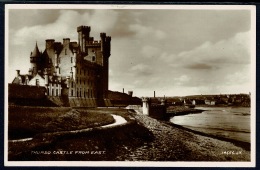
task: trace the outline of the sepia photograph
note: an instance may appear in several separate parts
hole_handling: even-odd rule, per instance
[[[74,166],[163,167],[255,167],[256,129],[256,86],[256,7],[251,5],[126,5],[18,4],[5,4],[5,111],[4,156],[5,166]]]

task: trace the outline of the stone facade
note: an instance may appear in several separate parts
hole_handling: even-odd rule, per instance
[[[67,96],[68,98],[95,99],[96,101],[106,99],[108,95],[108,74],[110,51],[110,47],[111,37],[105,35],[107,33],[100,33],[100,40],[96,41],[93,37],[90,37],[90,32],[91,28],[87,26],[80,26],[77,28],[78,36],[78,42],[71,42],[69,38],[64,38],[62,44],[61,42],[57,42],[53,39],[46,39],[46,46],[44,52],[40,52],[38,48],[37,43],[30,55],[30,60],[31,66],[27,75],[21,75],[19,70],[17,70],[17,74],[12,83],[15,84],[46,87],[46,96]]]

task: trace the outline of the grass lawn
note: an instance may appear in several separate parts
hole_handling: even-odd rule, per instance
[[[82,129],[100,126],[108,124],[115,122],[111,115],[104,112],[93,109],[89,111],[86,109],[76,109],[56,107],[37,107],[15,106],[9,106],[8,111],[8,139],[16,139],[23,138],[32,137],[37,134],[41,133],[52,132],[73,130]]]

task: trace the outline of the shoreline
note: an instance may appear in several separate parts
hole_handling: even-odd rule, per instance
[[[170,160],[179,161],[249,161],[250,159],[250,145],[245,148],[238,144],[243,144],[235,141],[220,140],[221,139],[194,132],[184,128],[177,126],[173,125],[169,122],[159,120],[140,114],[136,114],[135,117],[137,121],[142,123],[142,125],[150,130],[154,134],[154,139],[151,143],[146,151],[148,154],[152,154],[158,152],[160,153],[163,152],[165,156],[169,157]],[[238,155],[228,155],[222,154],[226,151],[242,152],[244,154]],[[163,160],[165,158],[161,158],[158,154],[159,160]],[[156,147],[152,147],[154,143]]]
[[[205,110],[199,109],[186,107],[184,106],[171,106],[167,108],[166,113],[166,117],[169,118],[175,116],[180,116],[184,115],[193,114],[202,113],[203,111],[207,111]]]
[[[196,134],[203,136],[212,138],[227,142],[231,142],[232,143],[236,146],[240,147],[246,150],[247,151],[251,151],[251,143],[249,142],[245,142],[229,138],[219,136],[215,135],[202,132],[188,128],[185,127],[180,125],[175,124],[171,122],[164,122],[167,124],[171,125],[171,126],[179,128],[193,133]]]
[[[249,142],[239,141],[239,140],[223,137],[212,134],[207,133],[196,130],[191,129],[174,123],[169,121],[165,121],[165,123],[171,125],[171,126],[179,128],[193,133],[196,134],[204,136],[209,137],[220,140],[233,143],[233,144],[246,150],[249,151],[251,150],[251,143]],[[204,109],[188,108],[187,108],[186,110],[177,112],[174,114],[170,114],[173,116],[169,118],[171,118],[175,116],[180,116],[192,114],[198,114],[208,110]],[[241,107],[239,106],[225,106],[221,105],[221,106],[200,105],[197,107],[201,107],[205,108],[210,107],[208,108],[217,107]]]
[[[250,151],[235,145],[233,143],[197,134],[179,127],[174,126],[168,122],[158,120],[142,114],[138,113],[133,110],[128,110],[124,117],[127,121],[126,125],[122,125],[111,128],[111,127],[102,130],[99,128],[93,128],[93,131],[70,134],[59,133],[55,134],[43,134],[38,136],[31,141],[27,141],[19,143],[9,143],[8,154],[8,160],[15,161],[99,161],[250,161]],[[33,154],[36,152],[47,151],[52,153],[58,151],[85,151],[104,151],[105,154],[99,155],[93,155],[89,154],[85,155],[74,154],[66,155],[62,154],[58,155]],[[239,154],[232,154],[229,152],[233,152]]]

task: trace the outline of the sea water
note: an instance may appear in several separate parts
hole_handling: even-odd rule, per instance
[[[180,116],[176,116],[170,119],[170,122],[197,131],[205,133],[219,137],[227,138],[245,142],[250,142],[250,108],[244,107],[197,107],[194,109],[199,109],[206,110],[201,113],[195,114],[191,114]]]

